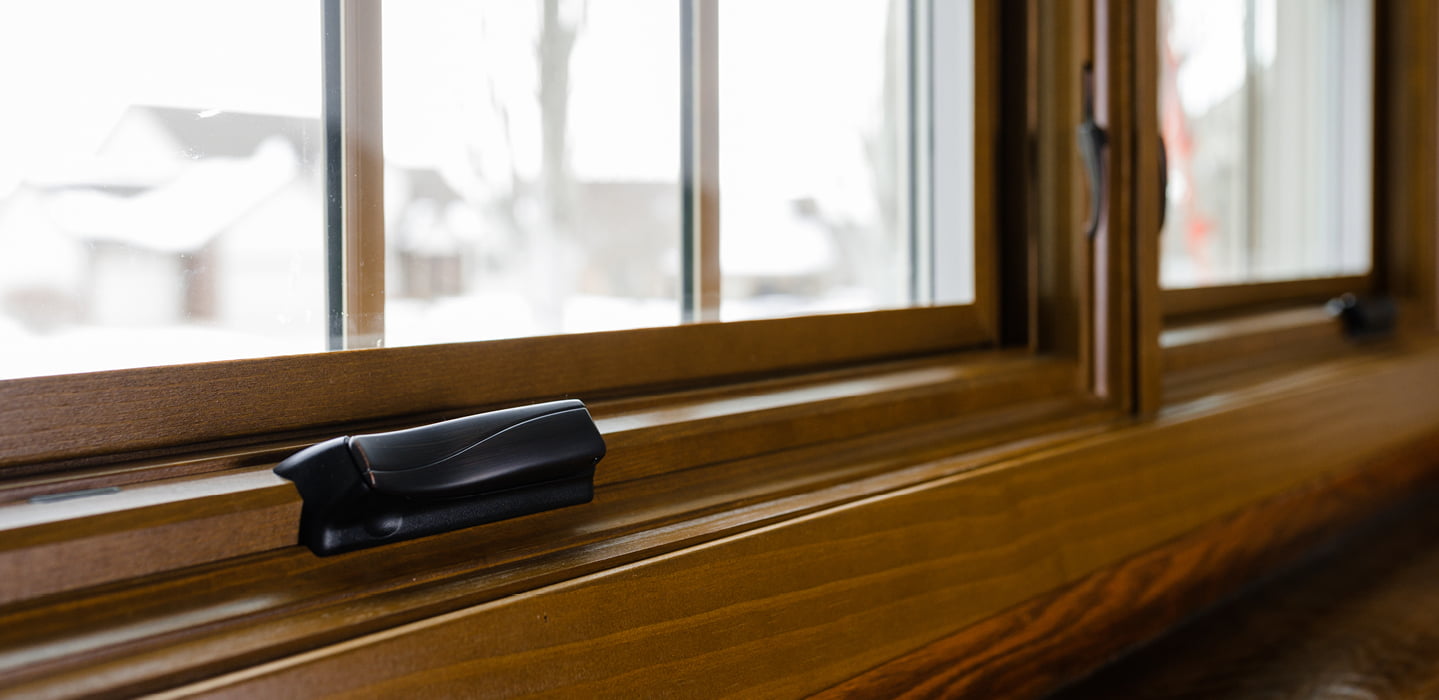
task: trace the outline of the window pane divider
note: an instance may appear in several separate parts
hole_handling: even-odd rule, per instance
[[[682,186],[683,208],[681,261],[682,279],[682,317],[685,322],[718,321],[721,298],[719,152],[718,0],[685,0],[682,5],[681,20],[682,83],[681,88],[682,112]]]
[[[335,350],[383,346],[384,339],[385,257],[384,179],[381,68],[381,16],[379,0],[326,0],[324,6],[324,109],[327,200],[325,210],[327,318],[328,349]]]

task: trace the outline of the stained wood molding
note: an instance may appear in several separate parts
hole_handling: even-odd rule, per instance
[[[176,689],[178,695],[199,692],[238,696],[320,692],[463,692],[503,695],[521,692],[711,694],[722,691],[794,696],[816,692],[842,682],[858,668],[871,668],[958,632],[1009,608],[1070,585],[1275,496],[1368,464],[1431,438],[1439,419],[1439,354],[1429,352],[1348,361],[1303,378],[1280,381],[1270,392],[1260,387],[1143,423],[732,534],[723,538],[336,643]],[[94,679],[125,670],[123,655],[90,670]],[[101,687],[71,675],[50,680],[93,690]]]
[[[1160,336],[1166,379],[1177,373],[1208,365],[1237,361],[1254,362],[1258,359],[1281,357],[1313,357],[1319,354],[1337,355],[1348,350],[1352,345],[1344,336],[1341,321],[1317,303],[1302,307],[1168,326]]]
[[[1212,698],[1439,698],[1439,668],[1432,662],[1439,653],[1439,553],[1435,538],[1439,530],[1439,494],[1419,492],[1410,501],[1331,539],[1291,570],[1248,587],[1233,598],[1205,610],[1164,637],[1056,694],[1049,700],[1090,700],[1096,697],[1153,700],[1193,695],[1196,688]]]
[[[0,475],[13,476],[73,469],[86,459],[121,460],[128,453],[257,436],[273,441],[275,433],[360,421],[563,397],[591,400],[694,387],[785,372],[920,355],[981,344],[989,337],[974,307],[951,306],[494,341],[366,350],[0,381]]]
[[[1373,275],[1354,275],[1275,282],[1264,282],[1162,290],[1161,301],[1165,317],[1172,319],[1180,317],[1251,308],[1262,308],[1267,305],[1308,303],[1319,305],[1330,299],[1346,293],[1362,294],[1374,290]]]
[[[816,698],[1040,697],[1098,667],[1127,649],[1150,639],[1255,580],[1298,559],[1309,548],[1439,482],[1439,432],[1416,443],[1354,469],[1299,486],[1143,554],[1091,574],[1073,584],[1031,600],[957,633],[879,666],[819,694]]]
[[[1037,402],[1039,411],[1047,410],[1042,399],[1063,394],[1073,384],[1074,366],[1062,361],[1038,361],[1013,353],[988,353],[961,362],[928,360],[893,364],[882,371],[824,373],[805,379],[770,380],[737,387],[600,403],[592,408],[610,451],[594,479],[604,498],[608,486],[762,454],[928,425],[931,431],[967,416],[971,426],[1022,424],[1041,414],[1027,408],[1005,414],[1011,418],[985,417],[983,412]],[[259,466],[235,468],[214,474],[166,479],[134,485],[105,475],[12,484],[3,494],[13,501],[0,506],[0,569],[28,570],[31,575],[0,580],[0,604],[295,545],[300,503],[295,487],[269,472],[276,461],[304,444],[284,445],[263,453],[241,452],[244,458],[263,460]],[[98,488],[112,488],[114,493],[53,502],[31,503],[18,500],[36,493]],[[1063,400],[1059,403],[1082,417],[1087,409]],[[144,470],[126,468],[118,477],[144,477]],[[242,458],[232,455],[212,458],[220,466]],[[173,546],[179,530],[193,546]],[[967,426],[949,435],[963,435],[974,428]]]

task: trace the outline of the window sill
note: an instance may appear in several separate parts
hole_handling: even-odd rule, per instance
[[[20,503],[0,508],[4,566],[42,560],[50,565],[25,582],[7,584],[0,616],[0,681],[7,685],[34,681],[53,690],[140,693],[649,558],[957,473],[1011,454],[1062,443],[1104,428],[1114,417],[1068,395],[1076,379],[1073,364],[1010,352],[894,363],[879,370],[830,372],[816,377],[761,381],[745,387],[597,403],[593,412],[612,449],[600,469],[595,503],[322,560],[294,544],[299,502],[291,486],[260,466],[127,488],[116,494],[47,504]],[[94,675],[97,664],[115,671]]]
[[[153,691],[199,681],[192,689],[261,694],[279,689],[353,687],[431,677],[417,672],[452,665],[455,678],[493,688],[546,687],[600,680],[642,692],[685,672],[723,673],[742,688],[813,692],[1035,596],[1062,586],[1252,504],[1420,439],[1439,425],[1439,349],[1419,346],[1351,355],[1235,389],[1140,423],[1061,400],[1029,402],[896,430],[607,483],[594,504],[323,560],[293,546],[86,590],[61,593],[0,609],[0,681],[13,688],[60,693]],[[813,663],[801,669],[767,663],[802,651]],[[535,626],[541,618],[570,621],[560,626]]]
[[[1028,600],[1067,585],[1273,497],[1366,465],[1433,436],[1439,421],[1439,353],[1432,346],[1325,362],[1323,374],[1278,378],[1153,421],[1104,425],[1060,443],[994,454],[967,469],[956,468],[975,456],[961,451],[918,466],[929,478],[904,484],[867,484],[849,499],[621,566],[610,566],[518,595],[474,604],[183,687],[176,691],[258,695],[306,688],[459,691],[502,694],[520,689],[648,693],[723,677],[731,690],[788,695],[811,694]],[[1102,588],[1103,605],[1121,605],[1128,591]],[[1403,467],[1415,478],[1435,472],[1432,460]],[[1186,585],[1184,574],[1158,581],[1160,587]],[[1055,636],[1044,645],[1080,642]]]

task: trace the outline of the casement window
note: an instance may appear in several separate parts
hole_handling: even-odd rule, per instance
[[[1077,3],[923,0],[536,0],[532,2],[251,2],[227,8],[150,0],[0,8],[0,49],[13,106],[1,116],[0,202],[0,571],[33,570],[0,586],[0,686],[61,694],[149,692],[232,673],[216,689],[484,612],[552,601],[540,592],[669,568],[650,584],[604,594],[587,624],[563,605],[522,617],[585,634],[639,622],[615,611],[671,586],[653,627],[692,601],[718,626],[663,651],[703,654],[725,675],[745,644],[709,649],[712,638],[809,622],[807,606],[857,623],[837,634],[824,620],[792,633],[818,661],[787,665],[832,684],[841,667],[856,672],[1330,469],[1349,456],[1338,432],[1300,441],[1283,420],[1325,420],[1339,396],[1373,369],[1314,303],[1346,291],[1394,294],[1421,327],[1435,318],[1431,266],[1394,250],[1434,251],[1432,175],[1400,179],[1421,157],[1382,136],[1390,123],[1433,143],[1433,106],[1394,85],[1430,77],[1427,48],[1406,58],[1401,6],[1252,0],[1181,22],[1186,0]],[[558,398],[584,399],[608,444],[592,503],[323,559],[295,544],[300,498],[271,468],[314,442]],[[1432,361],[1424,350],[1384,360],[1355,404],[1382,408]],[[424,648],[440,655],[493,643],[484,663],[558,669],[500,647],[535,631],[519,624]],[[1428,402],[1362,436],[1354,455],[1418,434]],[[1270,443],[1225,447],[1206,430],[1263,433],[1306,456],[1274,467]],[[898,571],[906,595],[857,616],[843,612]],[[404,654],[330,677],[341,685],[409,666]],[[624,645],[597,678],[661,658]],[[1287,156],[1268,147],[1300,150],[1315,160],[1302,179],[1284,178]],[[1252,312],[1270,302],[1304,304],[1298,323]],[[1278,72],[1322,57],[1326,72],[1295,83]],[[783,600],[796,613],[725,617]],[[672,573],[704,555],[716,558],[691,581]],[[1332,373],[1285,373],[1351,359]],[[854,587],[804,576],[856,576]],[[1319,327],[1327,353],[1308,353]]]
[[[13,116],[7,138],[15,147],[0,232],[10,347],[3,375],[16,377],[371,347],[389,347],[920,306],[993,306],[988,273],[977,279],[974,220],[974,29],[969,4],[872,0],[838,7],[590,0],[522,5],[475,3],[281,3],[219,10],[194,18],[162,2],[123,11],[77,4],[17,13],[11,63],[30,57],[53,69],[16,89],[30,108]],[[274,31],[262,57],[219,28],[230,24]],[[82,46],[108,55],[103,69],[75,58]],[[98,20],[67,32],[71,16],[86,11]],[[52,91],[52,84],[96,85],[95,90]]]
[[[758,406],[842,408],[859,386],[876,392],[866,421],[771,426],[774,436],[753,445],[631,465],[611,457],[600,483],[655,476],[717,461],[1050,398],[1076,400],[1084,391],[1086,240],[1070,235],[1079,185],[1069,132],[1078,118],[1079,87],[1068,80],[1087,52],[1077,11],[1044,19],[1069,50],[1042,54],[1058,100],[1045,113],[1040,163],[998,157],[1023,145],[1027,122],[1000,118],[1024,110],[1033,62],[999,43],[1024,40],[1023,18],[995,3],[869,2],[772,10],[703,0],[682,3],[548,2],[532,4],[340,2],[262,5],[194,20],[197,27],[285,25],[262,60],[126,13],[93,30],[98,47],[113,46],[113,27],[129,21],[146,52],[115,51],[102,92],[110,108],[81,114],[31,88],[35,128],[60,112],[87,121],[77,170],[46,175],[42,145],[16,170],[0,239],[10,262],[30,254],[41,275],[8,268],[13,325],[1,469],[12,478],[6,500],[121,489],[162,479],[261,465],[327,433],[411,425],[479,410],[567,396],[590,401],[601,421],[667,402],[704,403],[709,395],[770,396]],[[685,424],[693,431],[731,413],[758,427],[788,419],[729,404],[688,417],[651,413],[612,425]],[[32,28],[59,27],[85,5],[37,12]],[[36,55],[81,54],[87,35]],[[1041,172],[1053,186],[1031,195],[1022,183]],[[933,395],[934,412],[914,409],[913,392]],[[88,76],[73,60],[59,75],[80,82]],[[74,421],[77,397],[86,396],[88,420]],[[40,256],[34,246],[64,246],[66,255]],[[160,60],[194,48],[188,62]],[[269,76],[284,89],[268,98]]]
[[[1151,253],[1159,274],[1148,295],[1159,302],[1142,316],[1154,326],[1161,350],[1147,369],[1151,387],[1165,381],[1170,398],[1194,395],[1187,385],[1220,371],[1235,376],[1303,354],[1311,358],[1349,354],[1338,309],[1357,300],[1388,313],[1394,288],[1385,282],[1386,267],[1399,261],[1385,255],[1381,223],[1394,196],[1382,189],[1382,167],[1381,136],[1374,127],[1385,103],[1376,86],[1383,78],[1380,4],[1359,0],[1310,3],[1269,0],[1205,3],[1172,0],[1155,4],[1153,81],[1144,80],[1140,99],[1153,106],[1154,142],[1161,146],[1141,164],[1142,178],[1159,182],[1159,248]],[[1147,186],[1141,186],[1140,201],[1152,200]],[[1147,404],[1159,405],[1152,393]]]
[[[1079,374],[1078,256],[1054,220],[1041,247],[1021,231],[1031,222],[999,214],[999,177],[1016,182],[1006,201],[1018,204],[1029,168],[996,157],[1022,137],[1022,124],[997,119],[1027,98],[1001,85],[1000,72],[1033,70],[1015,59],[1004,65],[992,30],[1001,20],[991,4],[872,1],[822,10],[801,5],[752,18],[760,8],[703,1],[646,5],[593,1],[510,5],[341,2],[247,7],[242,22],[286,25],[263,60],[211,43],[178,68],[160,61],[196,41],[127,14],[146,53],[116,51],[102,93],[109,109],[86,111],[81,170],[43,176],[45,146],[13,174],[3,230],[12,331],[7,376],[56,375],[43,385],[134,385],[133,379],[65,373],[153,365],[148,374],[202,398],[220,367],[179,362],[284,355],[241,371],[263,373],[291,364],[326,384],[353,359],[306,355],[322,349],[386,348],[365,358],[394,374],[359,404],[337,393],[246,382],[232,399],[257,419],[172,420],[141,393],[119,419],[133,426],[122,438],[32,441],[38,427],[63,418],[67,403],[15,432],[34,449],[3,460],[28,472],[61,472],[72,462],[333,425],[433,414],[556,396],[606,397],[1001,344],[1054,350]],[[1039,324],[1028,258],[1045,248],[1047,312],[1065,320]],[[46,103],[36,81],[30,94],[39,116],[76,112],[68,102]],[[32,25],[60,27],[69,15],[57,8],[36,13]],[[283,411],[258,408],[280,394],[288,394]],[[443,391],[417,388],[449,372]],[[65,79],[84,81],[84,70],[67,64]],[[1051,142],[1043,152],[1066,154],[1072,144]],[[196,26],[222,26],[228,16],[216,14]],[[1012,229],[1012,243],[998,246],[1000,227]],[[1055,173],[1071,166],[1053,155]],[[621,347],[631,361],[609,359]]]
[[[1286,300],[1311,300],[1372,290],[1374,133],[1374,3],[1357,0],[1314,2],[1263,0],[1205,3],[1174,0],[1159,3],[1159,120],[1168,163],[1160,267],[1166,314],[1174,315]]]

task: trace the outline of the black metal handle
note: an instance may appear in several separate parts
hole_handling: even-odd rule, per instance
[[[1085,64],[1082,73],[1082,120],[1078,127],[1078,145],[1088,178],[1091,197],[1090,213],[1085,232],[1086,237],[1093,238],[1097,233],[1101,219],[1102,208],[1105,200],[1104,151],[1107,145],[1107,133],[1094,120],[1094,91],[1092,66]]]
[[[1159,234],[1163,231],[1167,218],[1168,192],[1168,159],[1166,143],[1161,135],[1158,140],[1159,195],[1160,201],[1159,210]]]
[[[300,540],[317,554],[329,555],[592,501],[594,468],[607,449],[583,402],[567,400],[491,412],[401,431],[330,439],[295,454],[275,467],[276,474],[294,481],[303,499]]]

